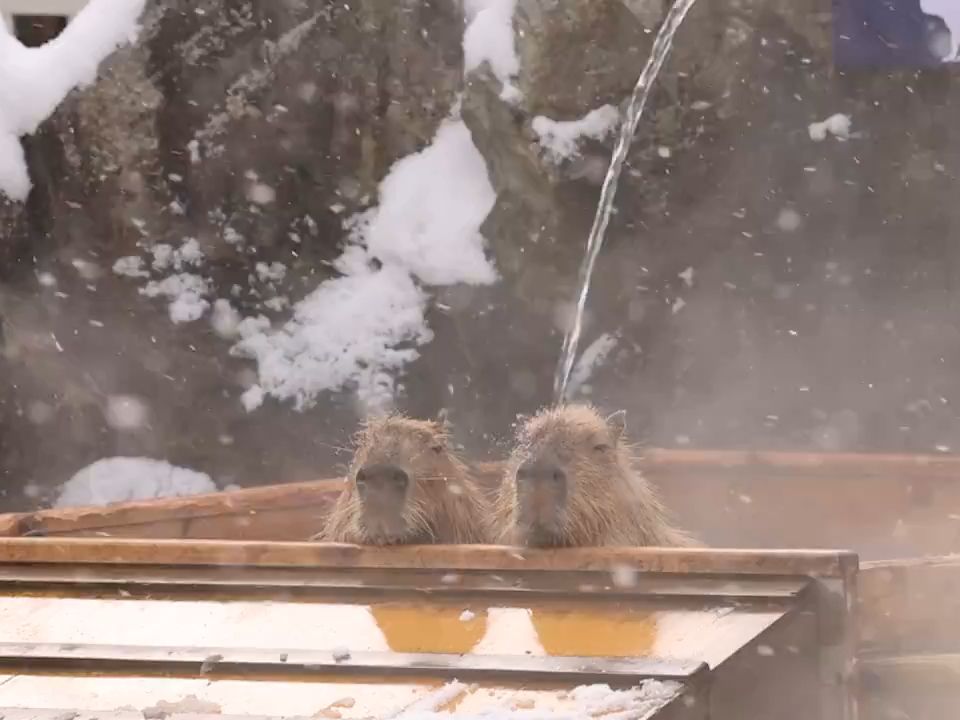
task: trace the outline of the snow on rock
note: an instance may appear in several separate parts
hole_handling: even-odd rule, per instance
[[[139,292],[148,297],[166,297],[171,301],[169,305],[169,314],[171,321],[177,324],[194,321],[200,318],[210,305],[203,297],[209,293],[209,284],[207,280],[198,275],[191,273],[178,273],[159,281],[151,281],[144,287]]]
[[[254,358],[258,364],[260,387],[280,400],[294,399],[298,409],[306,407],[318,393],[327,390],[339,390],[353,383],[361,396],[375,400],[393,392],[392,381],[387,373],[398,370],[419,355],[412,347],[397,349],[398,344],[419,345],[432,340],[432,333],[426,326],[424,318],[427,297],[404,269],[384,265],[380,270],[366,269],[327,281],[294,307],[294,317],[276,332],[265,330],[242,339],[232,350],[233,354]]]
[[[165,270],[171,268],[179,272],[186,266],[196,266],[202,264],[204,256],[196,239],[187,237],[183,239],[181,246],[175,249],[170,244],[160,243],[154,245],[149,249],[154,258],[151,266],[156,270]]]
[[[416,347],[433,339],[424,317],[428,296],[420,285],[487,284],[496,281],[496,272],[484,253],[484,240],[478,229],[496,201],[484,163],[462,121],[445,120],[427,149],[397,161],[379,187],[380,205],[352,219],[350,243],[334,266],[343,275],[325,282],[293,307],[293,318],[279,329],[248,333],[232,350],[233,354],[256,359],[261,390],[281,400],[293,399],[298,410],[309,406],[320,392],[354,388],[368,409],[388,407],[396,392],[393,375],[419,356]],[[244,407],[258,406],[244,397]]]
[[[820,142],[826,139],[829,133],[841,140],[846,140],[850,138],[851,121],[851,117],[845,114],[837,113],[820,122],[811,123],[808,127],[809,137],[816,142]]]
[[[540,144],[555,162],[575,156],[578,152],[580,139],[585,137],[597,140],[602,140],[615,129],[620,118],[620,111],[614,106],[608,104],[591,111],[578,120],[568,121],[558,121],[542,116],[536,116],[532,122],[532,128],[538,135]]]
[[[514,42],[513,18],[516,0],[465,0],[465,12],[468,22],[463,39],[464,63],[464,72],[468,73],[480,66],[484,62],[488,62],[494,74],[503,84],[501,96],[504,100],[516,99],[520,91],[513,85],[513,80],[519,71],[520,65]]]
[[[487,284],[496,281],[496,273],[484,254],[484,241],[478,229],[493,207],[496,197],[488,177],[485,162],[473,143],[470,133],[463,122],[446,120],[440,126],[430,146],[395,163],[380,186],[380,205],[364,218],[362,241],[370,254],[386,264],[395,264],[407,270],[426,285],[444,285],[456,283]]]
[[[135,40],[138,29],[138,21],[146,0],[90,0],[57,38],[38,48],[26,48],[10,34],[4,22],[0,22],[0,191],[14,201],[25,201],[31,186],[19,136],[33,134],[40,124],[53,113],[57,106],[71,90],[91,84],[95,80],[98,66],[120,45]]]
[[[251,412],[263,405],[265,395],[263,389],[258,385],[254,385],[244,392],[241,397],[241,402],[244,408],[247,412]]]
[[[263,282],[279,282],[283,280],[286,274],[287,267],[282,262],[274,262],[269,264],[264,262],[257,262],[255,268],[258,278]]]
[[[174,466],[164,461],[146,458],[126,457],[114,457],[97,461],[79,471],[64,484],[54,506],[58,508],[78,506],[104,506],[112,503],[215,492],[217,487],[207,474]]]
[[[126,256],[117,259],[114,263],[112,269],[115,274],[135,278],[142,278],[149,277],[149,272],[144,269],[143,260],[140,256]]]

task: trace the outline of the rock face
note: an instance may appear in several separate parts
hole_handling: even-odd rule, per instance
[[[333,473],[357,418],[350,396],[325,397],[304,413],[272,401],[248,414],[237,398],[252,381],[253,366],[231,355],[208,321],[173,324],[164,303],[137,293],[142,284],[110,271],[118,257],[144,254],[142,245],[196,239],[211,280],[240,310],[260,312],[265,298],[301,298],[327,276],[346,236],[343,220],[376,200],[377,185],[394,161],[425,146],[457,101],[499,199],[482,228],[502,278],[493,288],[455,286],[436,291],[428,319],[436,336],[406,372],[401,408],[425,416],[446,406],[471,454],[497,454],[515,413],[547,403],[577,272],[612,144],[609,139],[584,141],[577,156],[555,164],[538,144],[534,119],[572,120],[628,97],[667,6],[658,0],[517,0],[514,22],[520,96],[510,98],[487,64],[463,76],[461,3],[438,0],[350,1],[166,0],[151,4],[138,45],[117,52],[93,87],[73,94],[26,145],[34,191],[23,206],[0,201],[0,371],[10,380],[0,392],[0,467],[10,508],[43,503],[57,484],[99,457],[145,455],[208,473],[221,485],[288,481]],[[584,344],[607,332],[619,338],[609,359],[580,390],[602,405],[628,408],[632,432],[658,444],[834,450],[931,451],[960,446],[959,382],[950,368],[960,359],[954,274],[959,259],[948,234],[956,219],[956,74],[945,71],[843,74],[831,65],[831,14],[828,0],[718,0],[697,3],[682,28],[634,142],[589,306]],[[852,116],[854,137],[814,142],[806,127],[839,111]],[[138,428],[118,427],[107,409],[117,395],[138,397],[149,410]],[[286,265],[282,280],[258,280],[257,263]],[[279,300],[266,314],[278,321],[290,314]]]

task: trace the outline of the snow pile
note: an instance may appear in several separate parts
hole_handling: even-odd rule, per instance
[[[194,321],[202,317],[210,304],[204,298],[210,291],[208,281],[198,275],[191,273],[180,273],[168,277],[160,281],[151,281],[139,292],[149,298],[164,297],[170,300],[168,310],[171,321],[177,324]]]
[[[615,129],[620,118],[619,110],[614,106],[608,104],[591,111],[581,118],[573,121],[558,121],[542,116],[536,116],[532,122],[532,128],[538,135],[540,144],[555,163],[577,155],[580,139],[584,137],[598,140],[602,140]]]
[[[59,37],[38,48],[26,48],[10,34],[5,24],[0,21],[0,192],[17,201],[25,201],[31,186],[19,137],[34,133],[42,122],[53,113],[57,106],[71,90],[91,84],[96,78],[98,65],[119,46],[135,40],[138,29],[138,20],[146,0],[90,0],[86,7],[79,12]]]
[[[419,285],[484,284],[495,282],[496,272],[484,255],[484,240],[478,229],[496,201],[483,161],[462,121],[444,120],[429,148],[396,162],[380,186],[380,205],[354,219],[351,243],[334,265],[343,276],[326,281],[294,307],[294,317],[277,331],[265,330],[245,336],[231,352],[257,360],[261,391],[281,400],[294,399],[298,410],[308,406],[320,392],[355,387],[362,402],[376,408],[389,404],[395,393],[393,374],[419,356],[416,347],[433,339],[424,317],[428,296]],[[251,400],[263,396],[251,388]],[[256,403],[244,402],[248,409]]]
[[[363,405],[372,410],[390,406],[396,393],[395,375],[419,355],[418,348],[434,338],[424,316],[430,298],[426,287],[464,283],[478,286],[495,282],[498,274],[486,255],[480,227],[496,201],[485,163],[456,110],[441,123],[429,147],[396,162],[378,187],[379,205],[349,218],[344,225],[350,233],[343,254],[332,264],[340,276],[327,280],[292,307],[292,318],[275,328],[265,316],[246,317],[194,269],[204,258],[196,241],[188,237],[178,250],[167,244],[152,245],[149,269],[138,257],[121,258],[113,265],[116,274],[137,278],[154,277],[139,290],[145,296],[167,298],[172,322],[190,322],[203,316],[212,305],[211,322],[215,334],[235,341],[230,353],[257,362],[257,383],[246,390],[240,401],[249,412],[260,406],[268,396],[293,401],[299,410],[311,405],[320,392],[354,389]],[[515,0],[468,0],[469,23],[463,41],[473,64],[489,61],[506,83],[519,67],[513,45],[512,17]],[[276,284],[284,281],[288,270],[283,263],[257,262],[249,275],[250,293],[263,307],[279,313],[290,301],[277,293]],[[223,231],[224,241],[243,251],[241,235],[227,225]],[[316,222],[306,217],[306,231],[316,235]],[[238,297],[243,290],[235,285],[231,296]],[[247,178],[256,181],[256,173],[248,170]],[[261,187],[259,201],[268,201]],[[262,289],[274,295],[264,300]]]
[[[808,128],[810,139],[816,142],[820,142],[826,139],[829,133],[844,141],[850,138],[851,120],[851,116],[841,113],[837,113],[820,122],[811,123]]]
[[[492,71],[502,84],[501,98],[505,100],[515,99],[520,94],[513,82],[520,69],[519,59],[516,53],[514,40],[513,19],[516,0],[466,0],[464,8],[468,23],[463,39],[464,63],[464,72],[468,73],[480,66],[484,62],[488,62]]]
[[[675,697],[683,687],[679,683],[645,680],[636,687],[626,690],[612,690],[609,685],[593,685],[576,687],[568,696],[574,707],[537,707],[532,704],[526,704],[521,708],[509,698],[505,698],[509,706],[485,708],[472,714],[457,713],[458,720],[590,720],[606,717],[627,717],[633,720],[647,720],[667,702]],[[394,715],[395,720],[442,720],[451,718],[450,713],[440,711],[457,700],[469,688],[455,680]]]
[[[104,506],[112,503],[215,492],[217,488],[208,475],[188,469],[177,467],[166,462],[147,458],[115,457],[100,460],[80,470],[63,485],[61,493],[53,505],[58,508],[78,506]]]
[[[196,238],[186,237],[178,249],[167,243],[157,243],[147,249],[152,258],[150,267],[156,272],[176,271],[160,279],[149,280],[139,291],[142,295],[152,298],[162,297],[168,300],[168,310],[171,321],[178,324],[194,321],[202,317],[211,304],[205,298],[211,294],[211,284],[207,279],[194,272],[182,272],[186,267],[200,267],[205,259]],[[139,256],[126,256],[117,259],[112,266],[114,274],[137,279],[150,277],[151,273],[145,266],[144,259]]]

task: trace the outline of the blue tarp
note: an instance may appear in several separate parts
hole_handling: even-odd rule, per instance
[[[946,25],[940,17],[924,14],[919,0],[833,0],[834,63],[841,68],[919,68],[939,66],[944,62],[933,51],[937,37],[949,36]]]

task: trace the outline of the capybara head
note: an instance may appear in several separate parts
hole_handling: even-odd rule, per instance
[[[455,454],[445,425],[439,422],[416,420],[397,415],[370,420],[357,436],[357,446],[344,488],[328,519],[326,530],[318,536],[329,541],[379,545],[438,543],[481,543],[489,540],[486,528],[488,509],[466,466]]]
[[[524,423],[518,433],[517,444],[507,464],[497,503],[497,524],[501,541],[536,547],[611,545],[669,545],[686,544],[678,533],[667,524],[662,507],[653,490],[632,467],[631,451],[625,439],[625,413],[619,412],[604,418],[594,408],[583,405],[568,405],[544,410]]]

